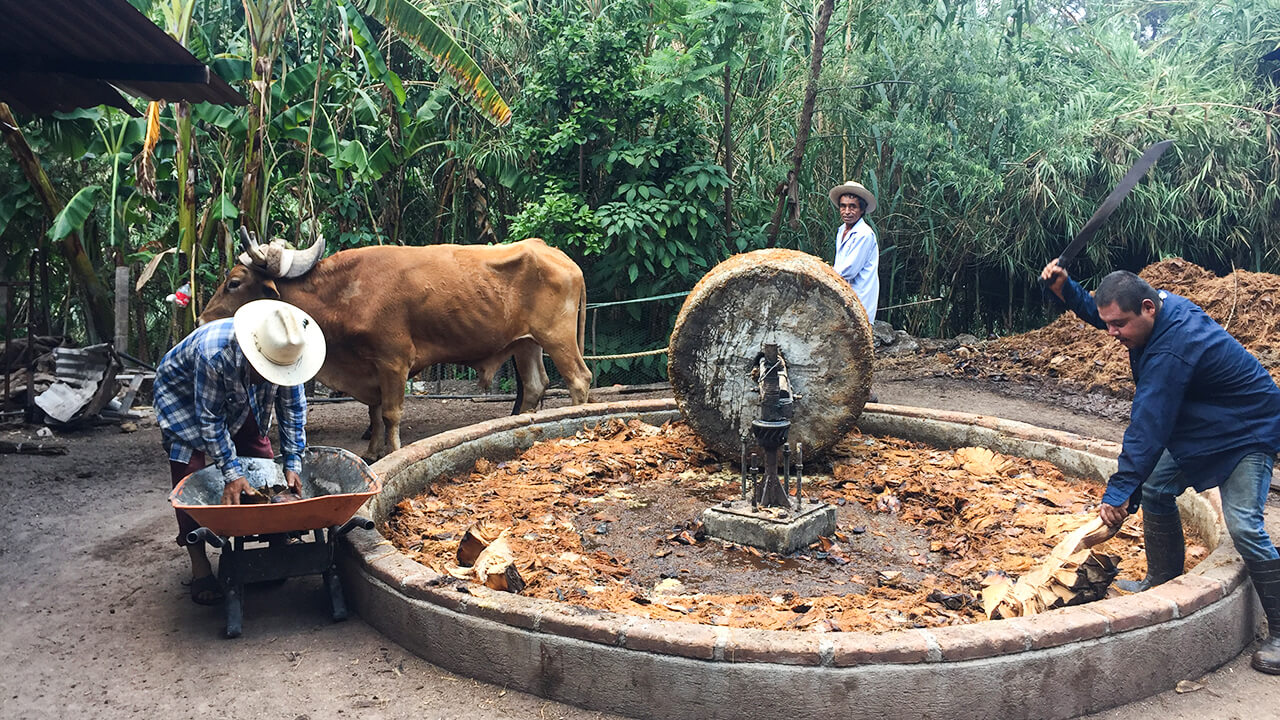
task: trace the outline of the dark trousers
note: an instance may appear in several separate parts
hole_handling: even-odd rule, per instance
[[[232,438],[237,455],[241,457],[272,458],[274,454],[269,439],[261,433],[251,412],[243,425]],[[179,482],[188,475],[206,467],[207,463],[206,456],[202,451],[197,450],[192,453],[190,461],[184,464],[170,460],[170,466],[172,487],[176,487]],[[200,526],[185,511],[175,509],[178,525],[177,545],[187,546],[187,534]]]

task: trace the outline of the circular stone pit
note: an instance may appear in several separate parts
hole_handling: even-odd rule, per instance
[[[768,717],[785,714],[812,717],[1066,718],[1134,701],[1198,676],[1234,657],[1252,638],[1254,605],[1240,562],[1218,521],[1210,499],[1189,493],[1179,500],[1189,532],[1219,542],[1191,573],[1154,590],[1025,618],[884,633],[753,630],[650,619],[599,611],[472,586],[460,592],[457,579],[436,573],[403,555],[376,531],[354,531],[339,562],[351,602],[366,621],[408,649],[455,672],[585,707],[635,716],[686,718]],[[609,418],[637,418],[652,425],[680,418],[671,400],[578,406],[486,422],[419,441],[383,459],[372,468],[383,478],[384,491],[365,508],[381,527],[399,500],[415,496],[434,482],[470,470],[477,459],[508,460],[540,440],[565,436]],[[924,442],[939,447],[984,446],[1000,453],[1050,461],[1068,475],[1104,480],[1114,468],[1118,445],[995,418],[929,410],[869,405],[858,424],[863,431]]]

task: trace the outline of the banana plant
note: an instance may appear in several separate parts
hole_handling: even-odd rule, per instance
[[[84,295],[86,328],[91,340],[108,337],[112,327],[111,304],[105,287],[95,272],[92,263],[86,253],[77,229],[73,227],[60,235],[59,239],[70,271]],[[66,208],[50,180],[41,162],[32,149],[6,103],[0,102],[0,132],[31,186],[39,196],[49,218],[55,221],[63,214]]]
[[[483,114],[496,125],[503,126],[510,122],[511,110],[484,72],[460,44],[455,41],[423,8],[424,4],[416,0],[339,0],[344,4],[348,2],[390,28],[397,36],[416,50],[434,59],[440,68],[449,74]]]
[[[190,102],[180,101],[173,105],[173,115],[175,123],[176,145],[174,156],[174,173],[177,184],[177,198],[178,248],[188,260],[188,282],[193,290],[192,296],[198,297],[199,284],[195,269],[201,258],[204,246],[198,242],[195,217],[196,197],[195,189],[196,179],[192,160],[195,150]],[[188,47],[188,37],[197,0],[170,0],[159,3],[166,33],[184,47]],[[158,134],[159,107],[154,103],[148,109],[148,138]],[[180,325],[184,331],[194,326],[197,303],[190,303],[190,313],[185,313]],[[144,151],[144,163],[148,160],[146,156],[155,143],[149,141]]]

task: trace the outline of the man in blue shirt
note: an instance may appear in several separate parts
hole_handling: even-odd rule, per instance
[[[306,408],[303,384],[318,372],[325,358],[325,338],[313,319],[300,309],[276,300],[258,300],[242,306],[233,317],[201,325],[166,354],[157,369],[154,384],[155,407],[165,449],[169,455],[172,485],[206,465],[206,456],[219,468],[225,480],[222,504],[237,504],[249,486],[238,457],[274,457],[267,435],[274,406],[278,414],[286,482],[295,493],[299,490],[301,459],[306,443],[304,427]],[[198,525],[186,512],[176,510],[179,527],[178,544],[187,548],[192,564],[191,598],[199,604],[215,604],[223,599],[203,543],[189,544],[186,535]]]
[[[1154,288],[1134,274],[1119,270],[1106,276],[1092,297],[1053,260],[1040,274],[1057,300],[1083,320],[1107,332],[1128,349],[1135,388],[1130,424],[1125,432],[1117,472],[1110,477],[1098,512],[1103,521],[1114,527],[1142,506],[1148,576],[1132,588],[1138,591],[1170,580],[1183,572],[1185,550],[1181,519],[1174,499],[1189,486],[1199,491],[1218,486],[1228,531],[1248,570],[1268,621],[1269,636],[1251,658],[1255,670],[1280,675],[1280,558],[1263,525],[1263,511],[1269,488],[1274,454],[1280,450],[1280,390],[1258,360],[1193,302]]]

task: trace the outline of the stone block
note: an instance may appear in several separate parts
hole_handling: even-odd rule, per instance
[[[813,543],[821,536],[831,535],[836,530],[836,512],[834,507],[821,503],[805,504],[799,512],[792,510],[779,517],[774,509],[752,510],[749,501],[737,500],[727,504],[714,506],[704,511],[701,519],[708,535],[727,542],[755,547],[770,552],[787,554]]]

